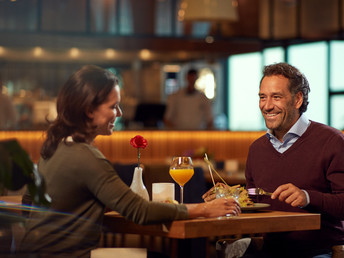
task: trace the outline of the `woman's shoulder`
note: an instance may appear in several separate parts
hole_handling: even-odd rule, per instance
[[[72,156],[83,156],[84,158],[88,156],[92,156],[96,158],[105,159],[104,155],[102,154],[96,146],[86,143],[69,142],[65,143],[61,142],[58,148],[67,153],[71,153],[75,154]]]

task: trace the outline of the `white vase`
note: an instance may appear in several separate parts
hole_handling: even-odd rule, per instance
[[[142,175],[142,168],[136,167],[135,168],[131,185],[130,186],[131,190],[146,200],[150,201],[149,200],[149,195],[147,190],[143,182]]]

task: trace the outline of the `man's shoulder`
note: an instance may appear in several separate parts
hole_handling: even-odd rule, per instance
[[[252,142],[251,147],[250,145],[251,149],[253,147],[255,147],[267,142],[268,140],[267,135],[266,137],[266,133],[264,134]]]
[[[328,134],[339,135],[343,135],[342,131],[339,130],[333,127],[329,126],[328,125],[313,121],[312,120],[309,129],[311,129],[311,130],[319,133],[320,134]]]

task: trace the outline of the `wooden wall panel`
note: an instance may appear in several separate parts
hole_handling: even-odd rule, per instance
[[[141,151],[141,163],[168,163],[172,156],[182,155],[187,152],[195,150],[202,147],[207,149],[207,153],[216,160],[219,161],[230,159],[246,160],[249,146],[254,140],[264,134],[264,132],[240,132],[218,131],[124,131],[122,132],[115,132],[110,136],[100,136],[96,138],[95,144],[106,157],[112,162],[121,162],[126,163],[137,162],[137,150],[130,145],[130,139],[137,135],[141,135],[149,141],[147,148]],[[44,140],[44,134],[40,131],[11,131],[13,132],[0,131],[0,140],[16,138],[25,150],[27,151],[34,162],[38,161],[40,154],[40,149]]]

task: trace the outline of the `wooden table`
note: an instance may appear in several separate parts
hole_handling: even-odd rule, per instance
[[[115,212],[109,212],[105,214],[104,221],[104,225],[113,232],[118,233],[126,233],[157,236],[162,236],[170,238],[179,239],[219,236],[241,234],[249,234],[275,232],[289,231],[310,230],[320,229],[320,214],[302,213],[275,211],[263,211],[265,212],[247,213],[243,213],[239,216],[226,219],[210,218],[201,218],[195,219],[174,221],[170,223],[151,225],[139,225],[127,220]]]
[[[127,220],[115,212],[109,212],[104,215],[104,224],[110,232],[117,233],[145,235],[165,237],[171,239],[172,246],[170,256],[173,257],[180,257],[181,253],[183,255],[185,251],[178,250],[178,244],[181,240],[206,238],[247,234],[254,234],[274,232],[309,230],[315,230],[320,229],[320,214],[301,213],[297,213],[277,211],[263,211],[254,213],[243,213],[236,217],[222,219],[214,218],[199,218],[195,219],[174,221],[169,223],[150,225],[139,225]]]

